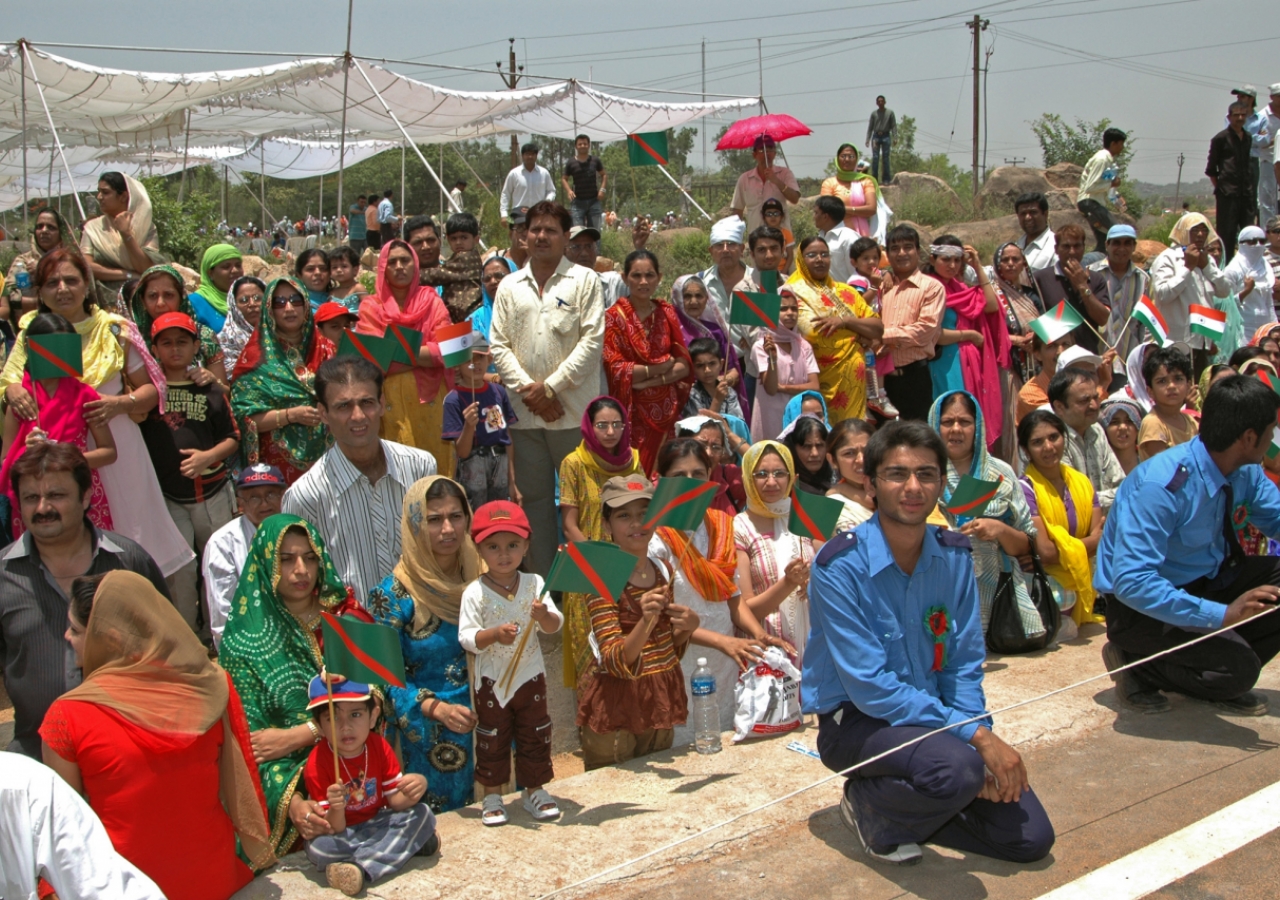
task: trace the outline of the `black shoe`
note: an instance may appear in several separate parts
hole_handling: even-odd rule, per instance
[[[1266,714],[1268,710],[1268,701],[1266,697],[1257,693],[1249,691],[1236,698],[1225,700],[1216,701],[1215,705],[1228,714],[1244,716],[1261,716]]]
[[[434,833],[414,855],[424,857],[434,856],[439,851],[440,845],[440,839],[438,833]]]
[[[1162,692],[1147,685],[1132,669],[1110,675],[1116,685],[1116,694],[1123,705],[1131,709],[1147,714],[1158,714],[1170,711],[1171,706],[1167,698]],[[1112,672],[1128,663],[1122,650],[1112,642],[1107,642],[1102,649],[1103,660],[1108,672]]]
[[[922,851],[917,843],[907,843],[894,845],[883,851],[874,850],[863,838],[846,789],[842,794],[840,812],[842,821],[858,838],[865,852],[874,859],[897,866],[908,866],[918,864],[922,858]]]

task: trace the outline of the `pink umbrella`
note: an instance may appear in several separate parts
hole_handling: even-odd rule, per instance
[[[812,130],[794,117],[783,114],[770,114],[747,118],[734,123],[729,127],[716,145],[716,150],[750,149],[757,138],[763,135],[769,136],[777,143],[793,137],[810,135]]]

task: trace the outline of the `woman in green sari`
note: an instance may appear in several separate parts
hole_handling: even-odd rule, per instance
[[[182,313],[195,320],[195,313],[186,295],[182,278],[178,271],[168,264],[160,264],[151,267],[142,274],[129,299],[129,313],[144,340],[150,345],[152,341],[152,325],[161,315],[172,312]],[[191,373],[192,380],[201,387],[213,383],[225,392],[229,390],[227,374],[224,363],[224,354],[215,332],[205,325],[197,323],[198,337],[198,348],[195,360],[197,370]]]
[[[264,519],[254,537],[235,594],[219,650],[219,660],[232,679],[244,705],[253,750],[266,799],[271,828],[270,843],[278,856],[288,852],[298,835],[308,840],[330,831],[316,801],[304,797],[303,766],[320,733],[307,709],[309,681],[322,669],[321,612],[354,616],[364,621],[373,621],[338,577],[320,535],[311,524],[296,516],[280,514]]]
[[[230,400],[240,432],[244,464],[266,463],[280,468],[288,485],[297,480],[328,448],[329,436],[315,407],[314,375],[320,365],[335,354],[335,345],[316,330],[305,287],[294,278],[280,278],[268,285],[260,322],[236,363]]]

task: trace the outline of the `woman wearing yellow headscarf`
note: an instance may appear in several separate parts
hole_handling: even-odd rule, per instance
[[[737,580],[742,599],[768,634],[780,638],[791,646],[791,658],[798,668],[801,664],[809,627],[807,600],[807,585],[814,549],[812,540],[792,534],[788,527],[791,503],[790,497],[796,480],[794,461],[788,448],[777,441],[765,440],[752,445],[745,455],[742,469],[748,507],[734,518],[734,534],[737,557]]]
[[[866,414],[866,364],[867,346],[883,335],[883,324],[878,315],[854,288],[836,281],[830,276],[831,258],[827,243],[820,237],[810,237],[801,242],[796,254],[796,270],[782,290],[791,292],[799,302],[797,330],[812,346],[819,369],[820,390],[826,401],[830,425],[835,425],[847,418],[864,418]]]
[[[425,801],[436,814],[468,805],[473,797],[474,758],[472,733],[477,721],[471,707],[468,660],[457,635],[462,591],[484,571],[470,532],[471,512],[463,487],[442,476],[428,476],[412,484],[403,500],[401,558],[393,572],[368,594],[367,607],[377,621],[399,630],[406,669],[406,686],[387,688],[395,712],[391,724],[399,730],[405,771],[426,775],[429,783]]]
[[[1066,425],[1059,417],[1049,411],[1037,410],[1025,416],[1018,426],[1018,443],[1030,462],[1021,481],[1036,531],[1036,547],[1063,610],[1077,625],[1105,621],[1101,615],[1094,614],[1093,561],[1101,535],[1103,519],[1092,483],[1086,475],[1061,462],[1065,447]]]

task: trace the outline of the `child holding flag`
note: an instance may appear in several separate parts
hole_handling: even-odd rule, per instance
[[[443,438],[454,443],[456,460],[455,478],[465,489],[470,506],[474,510],[491,501],[522,500],[516,485],[514,450],[508,428],[518,420],[504,386],[486,381],[484,376],[490,362],[489,343],[480,333],[472,332],[469,359],[457,365],[455,372],[456,387],[445,397],[443,417]]]
[[[332,686],[332,698],[321,675],[310,681],[308,709],[323,736],[309,754],[303,773],[308,795],[318,800],[332,834],[321,834],[306,843],[306,854],[316,867],[324,870],[329,885],[352,897],[366,884],[398,871],[415,855],[431,856],[440,848],[434,815],[422,800],[428,784],[421,774],[404,774],[390,744],[372,729],[377,719],[378,704],[368,685],[347,681]]]
[[[1192,440],[1199,433],[1196,420],[1182,411],[1190,390],[1192,369],[1190,357],[1171,347],[1157,349],[1146,358],[1142,368],[1143,378],[1154,406],[1142,419],[1138,437],[1140,461],[1144,461],[1169,448]]]
[[[476,729],[476,779],[485,789],[481,822],[488,827],[507,823],[501,790],[510,778],[512,741],[516,746],[516,780],[524,787],[523,806],[536,820],[553,820],[561,814],[555,799],[542,787],[554,777],[551,756],[551,719],[548,711],[545,667],[538,641],[520,633],[534,626],[548,635],[560,630],[564,619],[549,596],[544,596],[544,581],[539,575],[518,571],[528,549],[531,526],[523,510],[514,503],[500,499],[477,508],[471,525],[472,537],[488,570],[463,591],[459,617],[459,643],[476,658],[472,673],[478,722]]]

